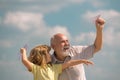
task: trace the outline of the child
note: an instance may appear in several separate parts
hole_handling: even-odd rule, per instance
[[[27,68],[30,72],[32,72],[34,76],[34,80],[58,80],[58,76],[62,71],[63,70],[71,66],[72,66],[83,63],[88,65],[89,64],[94,64],[90,61],[86,60],[71,60],[62,64],[52,64],[51,61],[51,57],[49,53],[49,52],[51,49],[49,46],[45,45],[41,45],[37,46],[31,50],[30,55],[27,59],[26,50],[25,48],[21,48],[20,50],[21,54],[22,62]]]

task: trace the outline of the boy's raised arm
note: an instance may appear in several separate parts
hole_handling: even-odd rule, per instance
[[[32,69],[32,65],[33,65],[28,59],[26,53],[26,49],[25,48],[21,48],[20,50],[22,62],[29,71],[33,70]]]
[[[71,66],[72,66],[83,63],[84,64],[88,65],[89,64],[93,64],[93,62],[88,60],[80,59],[82,60],[71,60],[62,64],[62,70],[63,70]]]

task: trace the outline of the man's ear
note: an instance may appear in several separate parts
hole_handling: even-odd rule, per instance
[[[54,45],[51,45],[52,48],[55,49]]]

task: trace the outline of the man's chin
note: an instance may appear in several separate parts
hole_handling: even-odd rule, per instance
[[[68,51],[67,50],[62,53],[65,57],[66,56],[69,55]]]

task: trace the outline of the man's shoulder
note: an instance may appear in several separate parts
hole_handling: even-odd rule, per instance
[[[70,51],[80,51],[86,46],[78,45],[74,45],[76,46],[71,46],[70,49]]]
[[[70,47],[74,48],[82,48],[87,46],[89,45],[74,45]]]

